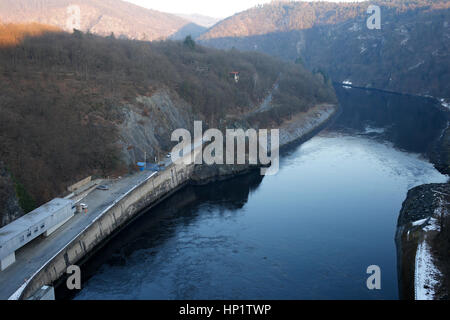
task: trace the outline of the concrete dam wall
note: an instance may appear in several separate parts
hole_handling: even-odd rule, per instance
[[[67,268],[71,265],[75,264],[92,251],[102,242],[132,219],[138,213],[142,210],[157,203],[160,200],[170,195],[188,182],[192,174],[194,168],[194,164],[186,165],[179,165],[171,164],[167,169],[152,176],[119,199],[91,224],[55,256],[30,279],[20,298],[25,299],[29,297],[35,292],[45,285],[50,285],[66,273]]]

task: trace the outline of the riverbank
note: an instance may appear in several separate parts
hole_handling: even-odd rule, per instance
[[[402,299],[435,300],[448,299],[448,282],[450,278],[449,270],[448,251],[449,246],[447,233],[450,226],[449,219],[450,183],[442,184],[427,184],[418,186],[410,190],[403,204],[399,215],[396,236],[400,296]]]
[[[433,151],[431,152],[430,159],[435,166],[437,170],[446,175],[450,175],[450,112],[447,111],[448,119],[449,117],[446,128],[444,128],[438,140],[434,144]]]
[[[396,236],[398,262],[399,292],[401,299],[432,300],[445,300],[449,299],[450,288],[449,284],[450,278],[450,263],[448,256],[449,242],[447,231],[450,227],[449,213],[450,182],[443,184],[428,184],[419,186],[409,190],[399,215]],[[442,111],[447,120],[447,124],[436,141],[431,142],[432,147],[429,157],[436,169],[443,174],[450,175],[450,111],[443,106],[439,100],[435,99],[437,108]]]
[[[309,109],[307,112],[294,115],[290,120],[284,122],[279,128],[279,140],[280,152],[295,144],[296,145],[303,143],[311,138],[331,123],[338,116],[341,109],[337,105],[329,104],[321,104]],[[254,170],[258,170],[261,166],[246,164],[240,165],[236,164],[232,165],[216,165],[218,164],[208,165],[203,164],[195,166],[193,175],[191,178],[191,183],[197,185],[202,185],[216,181],[220,181],[240,175],[248,173]]]
[[[178,165],[172,164],[163,171],[146,179],[133,187],[118,198],[110,205],[82,231],[32,275],[12,298],[26,299],[44,285],[52,285],[64,276],[67,267],[73,264],[79,264],[93,254],[121,229],[138,216],[145,210],[149,209],[190,182],[194,172],[194,165]],[[284,128],[280,128],[283,133],[285,144],[303,138],[328,122],[336,112],[337,107],[333,105],[322,105],[314,107],[311,111],[296,118],[298,122],[290,121]],[[223,173],[210,172],[205,179],[212,181],[218,178],[223,179],[245,172],[245,168],[240,168],[230,172]],[[306,126],[301,130],[295,130],[295,123]]]
[[[435,140],[430,142],[431,148],[427,151],[427,155],[437,170],[446,175],[450,175],[450,104],[445,99],[426,95],[421,95],[391,91],[377,88],[370,88],[358,86],[348,83],[333,82],[333,85],[348,89],[356,89],[370,92],[383,93],[396,96],[412,97],[417,98],[425,99],[431,103],[434,108],[440,111],[447,123],[446,127],[442,131],[439,137]]]

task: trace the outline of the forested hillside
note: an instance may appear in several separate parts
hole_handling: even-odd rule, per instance
[[[435,10],[449,8],[448,1],[442,0],[374,0],[376,1],[352,2],[345,2],[341,3],[321,1],[317,2],[289,1],[274,1],[267,4],[260,5],[237,14],[225,19],[217,24],[201,36],[200,39],[210,39],[228,37],[242,37],[289,31],[309,29],[315,26],[326,25],[334,25],[338,23],[344,22],[366,13],[369,4],[378,5],[388,9],[393,9],[398,13],[420,9]]]
[[[202,44],[224,49],[234,47],[241,50],[263,52],[290,61],[299,61],[311,70],[321,70],[335,81],[349,81],[358,86],[372,87],[394,91],[450,98],[450,8],[450,2],[442,0],[393,0],[391,1],[369,1],[353,3],[309,2],[277,2],[256,7],[235,15],[219,23],[200,37]],[[367,29],[366,20],[370,15],[366,12],[370,5],[379,5],[381,9],[381,29]]]
[[[162,125],[166,123],[165,104],[147,106],[141,102],[162,90],[169,94],[180,114],[189,113],[193,119],[203,119],[207,125],[219,126],[225,118],[240,115],[254,108],[269,92],[276,81],[280,78],[280,86],[274,102],[279,107],[274,111],[263,113],[259,119],[277,121],[307,109],[317,103],[334,101],[334,93],[320,75],[312,75],[300,66],[280,61],[262,54],[244,53],[204,48],[188,38],[184,42],[166,41],[154,43],[101,37],[80,32],[70,34],[58,31],[48,32],[48,27],[39,25],[25,26],[5,25],[0,30],[0,80],[2,87],[0,94],[0,156],[15,181],[23,186],[24,194],[38,205],[63,192],[68,185],[88,175],[120,175],[128,169],[122,160],[123,145],[118,145],[119,131],[124,121],[124,114],[131,110],[139,114],[141,126],[145,126],[145,118]],[[170,140],[171,128],[163,126],[156,136],[158,140]],[[237,84],[230,76],[230,71],[240,71],[240,79]]]
[[[178,16],[153,10],[146,9],[122,0],[6,0],[0,0],[0,23],[27,23],[36,22],[55,26],[70,32],[75,28],[82,31],[107,36],[114,32],[116,37],[123,37],[142,40],[152,40],[165,39],[186,28],[191,31],[204,29]]]

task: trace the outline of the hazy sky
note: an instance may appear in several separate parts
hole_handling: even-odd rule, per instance
[[[270,2],[270,0],[126,0],[126,1],[148,8],[171,13],[183,13],[188,14],[195,13],[220,18],[224,18],[232,15],[238,12],[243,11],[256,5]],[[338,2],[343,0],[327,0],[330,1]],[[353,0],[347,0],[348,3]]]

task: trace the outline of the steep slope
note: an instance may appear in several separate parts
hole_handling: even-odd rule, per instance
[[[315,3],[313,2],[299,2],[277,1],[255,7],[229,17],[218,23],[201,37],[201,39],[209,39],[229,37],[244,37],[274,33],[308,29],[317,25],[325,25],[333,24],[347,20],[363,13],[364,8],[357,3],[344,3],[340,4],[328,2]]]
[[[235,48],[243,50],[261,51],[291,61],[297,60],[312,70],[319,70],[333,79],[340,82],[347,80],[358,86],[379,88],[394,91],[450,98],[450,2],[439,0],[394,0],[351,3],[303,2],[273,3],[251,9],[224,20],[213,27],[200,37],[201,43],[219,48]],[[369,30],[366,25],[366,21],[369,16],[366,12],[368,7],[374,4],[381,6],[381,30]]]
[[[143,161],[145,152],[148,159],[161,158],[172,149],[171,132],[178,128],[191,129],[194,120],[204,120],[204,128],[211,127],[222,128],[229,124],[233,126],[243,124],[274,126],[318,104],[335,101],[333,90],[317,75],[313,75],[300,66],[278,60],[263,54],[243,53],[233,50],[227,52],[205,48],[189,42],[164,41],[151,43],[146,41],[124,40],[81,33],[49,32],[36,37],[25,35],[40,34],[39,24],[27,27],[5,26],[2,30],[10,35],[18,32],[14,38],[21,41],[0,47],[0,82],[4,85],[0,93],[0,157],[16,179],[39,204],[63,192],[67,186],[87,176],[121,175],[135,166],[135,161]],[[278,79],[279,86],[272,102],[272,108],[245,118],[268,94]],[[237,70],[242,74],[238,83],[228,73]]]
[[[133,39],[150,40],[165,39],[187,25],[192,23],[182,18],[174,15],[143,8],[121,0],[5,0],[1,0],[0,5],[0,22],[7,23],[20,23],[37,22],[56,26],[69,32],[74,28],[87,32],[103,35],[114,33],[116,37],[122,36]],[[76,18],[79,12],[80,19]]]
[[[402,205],[397,224],[396,236],[397,254],[400,294],[401,299],[448,300],[450,291],[450,258],[449,254],[450,238],[450,201],[450,183],[443,184],[427,184],[415,187],[409,190],[406,198]]]

